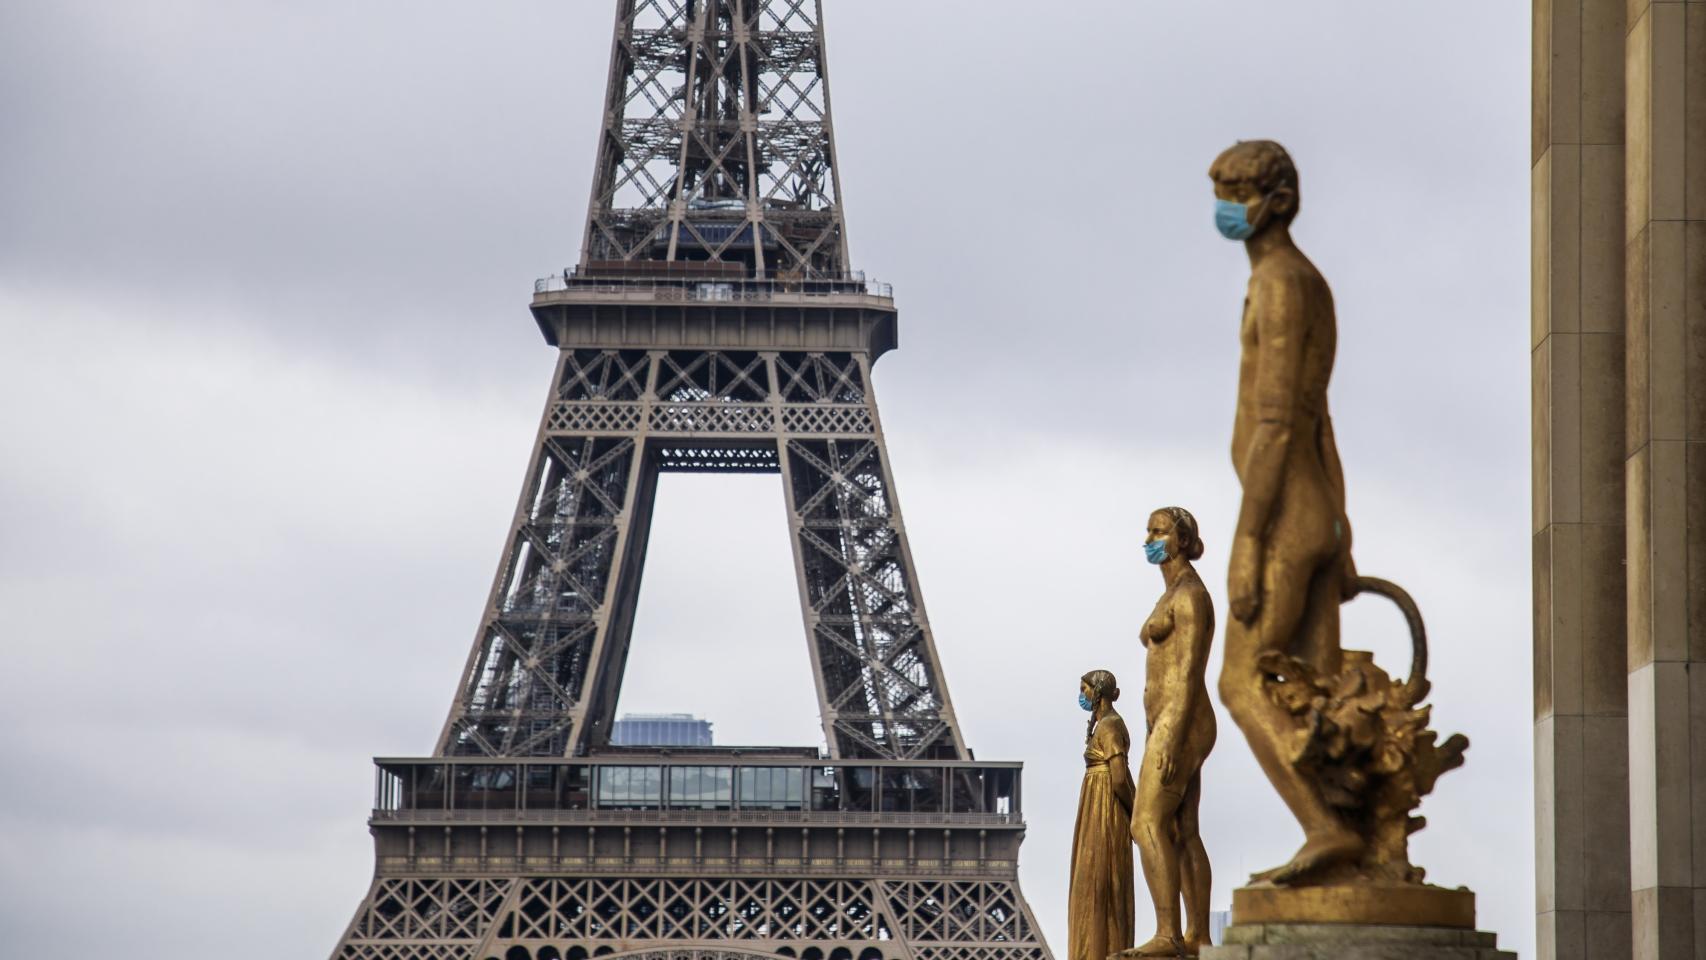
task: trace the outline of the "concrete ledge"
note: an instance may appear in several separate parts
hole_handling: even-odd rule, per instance
[[[1227,928],[1226,942],[1247,945],[1317,943],[1323,942],[1402,943],[1456,946],[1493,947],[1497,938],[1494,934],[1479,931],[1415,925],[1275,924],[1240,924]]]
[[[1494,933],[1448,927],[1417,925],[1321,923],[1258,923],[1233,925],[1226,930],[1226,944],[1202,949],[1201,960],[1515,960],[1515,953],[1498,950]]]

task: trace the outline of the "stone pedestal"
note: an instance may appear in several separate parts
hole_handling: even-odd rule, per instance
[[[1365,883],[1293,887],[1258,883],[1234,889],[1231,914],[1234,924],[1336,924],[1447,928],[1473,931],[1475,926],[1475,895],[1466,888],[1451,889],[1427,884]]]
[[[1517,960],[1514,953],[1497,949],[1496,934],[1452,927],[1376,924],[1318,923],[1236,923],[1225,930],[1225,945],[1203,948],[1199,960]]]
[[[1366,883],[1295,887],[1258,883],[1233,890],[1232,923],[1225,931],[1223,945],[1203,949],[1200,960],[1515,960],[1515,953],[1498,950],[1494,933],[1475,931],[1475,895],[1466,888],[1449,889],[1425,884]]]

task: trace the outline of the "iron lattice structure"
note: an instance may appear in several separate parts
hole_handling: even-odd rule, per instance
[[[627,0],[619,2],[609,81],[583,252],[582,267],[597,261],[731,261],[751,265],[756,276],[838,276],[848,269],[834,151],[827,64],[820,5],[814,0]]]
[[[632,625],[657,478],[662,471],[779,472],[794,532],[794,556],[825,731],[832,757],[965,758],[916,583],[871,390],[868,354],[853,351],[641,350],[565,348],[510,540],[463,682],[439,745],[441,755],[548,758],[582,755],[607,743]]]
[[[609,83],[581,264],[537,284],[531,312],[559,358],[505,549],[464,672],[432,759],[380,759],[373,817],[376,875],[333,960],[954,960],[1052,960],[1016,881],[1021,838],[1019,765],[973,761],[957,725],[917,581],[872,387],[872,364],[896,344],[897,322],[891,291],[849,270],[830,115],[821,9],[817,0],[618,0]],[[631,634],[658,478],[663,472],[754,472],[780,475],[826,747],[642,748],[609,744]]]

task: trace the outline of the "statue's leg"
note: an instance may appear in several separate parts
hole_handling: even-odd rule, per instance
[[[1341,668],[1340,608],[1343,602],[1343,567],[1335,560],[1331,560],[1315,571],[1308,587],[1308,598],[1292,649],[1290,654],[1307,663],[1321,676],[1336,676]]]
[[[1210,864],[1199,833],[1198,812],[1201,795],[1201,774],[1200,769],[1189,781],[1177,817],[1180,847],[1181,891],[1185,924],[1184,941],[1188,951],[1193,953],[1202,946],[1209,945],[1208,922],[1212,880]]]
[[[1261,609],[1252,625],[1233,620],[1227,626],[1224,664],[1219,684],[1221,698],[1248,741],[1259,764],[1306,834],[1305,844],[1292,861],[1276,869],[1254,875],[1256,879],[1283,883],[1319,868],[1357,856],[1362,848],[1362,840],[1344,824],[1323,798],[1316,784],[1293,766],[1291,754],[1295,721],[1291,714],[1269,698],[1257,660],[1265,652],[1276,651],[1290,652],[1308,606],[1310,587],[1317,563],[1300,564],[1276,551],[1266,557]]]
[[[1139,850],[1142,869],[1153,903],[1156,917],[1156,935],[1130,952],[1131,956],[1178,956],[1180,937],[1180,858],[1175,836],[1176,815],[1182,803],[1182,792],[1176,779],[1173,785],[1163,785],[1146,748],[1137,784],[1133,807],[1132,834]]]

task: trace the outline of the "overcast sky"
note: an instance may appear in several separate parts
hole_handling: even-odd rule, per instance
[[[291,960],[328,954],[370,881],[371,756],[429,753],[448,706],[499,555],[554,360],[526,311],[532,280],[577,259],[610,40],[611,0],[470,3],[301,0],[0,1],[0,645],[0,937],[15,956],[208,957]],[[1481,926],[1529,956],[1534,930],[1528,515],[1528,4],[1469,0],[1443,3],[827,0],[840,163],[854,263],[896,286],[903,346],[879,365],[876,385],[929,614],[965,736],[981,758],[1026,762],[1023,887],[1056,950],[1063,952],[1067,854],[1082,762],[1076,677],[1101,666],[1140,689],[1139,625],[1162,586],[1136,547],[1148,509],[1177,502],[1196,511],[1208,545],[1203,575],[1220,601],[1238,491],[1228,457],[1246,258],[1213,231],[1208,162],[1236,138],[1280,139],[1302,169],[1297,239],[1333,283],[1341,328],[1332,401],[1362,573],[1395,579],[1416,594],[1430,625],[1436,727],[1472,738],[1467,768],[1443,777],[1411,850],[1433,881],[1478,891]],[[701,712],[725,742],[815,742],[819,734],[777,478],[667,476],[662,485],[622,710]],[[1242,876],[1286,859],[1301,837],[1226,718],[1205,775],[1203,826],[1221,908]],[[1371,598],[1348,606],[1345,639],[1401,674],[1408,654],[1397,612]]]

